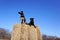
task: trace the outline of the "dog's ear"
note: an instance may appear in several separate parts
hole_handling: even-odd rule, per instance
[[[20,14],[20,12],[17,13]]]

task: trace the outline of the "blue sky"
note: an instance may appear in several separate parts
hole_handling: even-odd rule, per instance
[[[55,36],[60,37],[60,0],[0,0],[0,28],[4,28],[10,30],[8,31],[12,31],[14,23],[15,24],[19,24],[20,22],[20,18],[18,17],[20,17],[18,13],[19,11],[23,10],[26,18],[26,21],[29,22],[30,20],[29,19],[30,17],[34,17],[35,18],[34,21],[35,19],[35,24],[39,26],[40,29],[43,34]]]

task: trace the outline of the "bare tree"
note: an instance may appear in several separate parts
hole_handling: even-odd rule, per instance
[[[10,34],[6,29],[0,28],[0,39],[10,39],[11,35]]]
[[[51,36],[43,35],[43,40],[60,40],[60,38],[59,38],[55,36]]]

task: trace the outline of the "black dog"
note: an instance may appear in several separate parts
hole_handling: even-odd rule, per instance
[[[23,16],[24,20],[23,19],[21,23],[23,23],[23,20],[25,22],[26,21],[23,11],[19,12],[18,12],[21,16],[20,15],[21,19]]]
[[[30,18],[30,22],[29,24],[30,26],[33,25],[36,29],[36,26],[34,24],[34,18]]]

